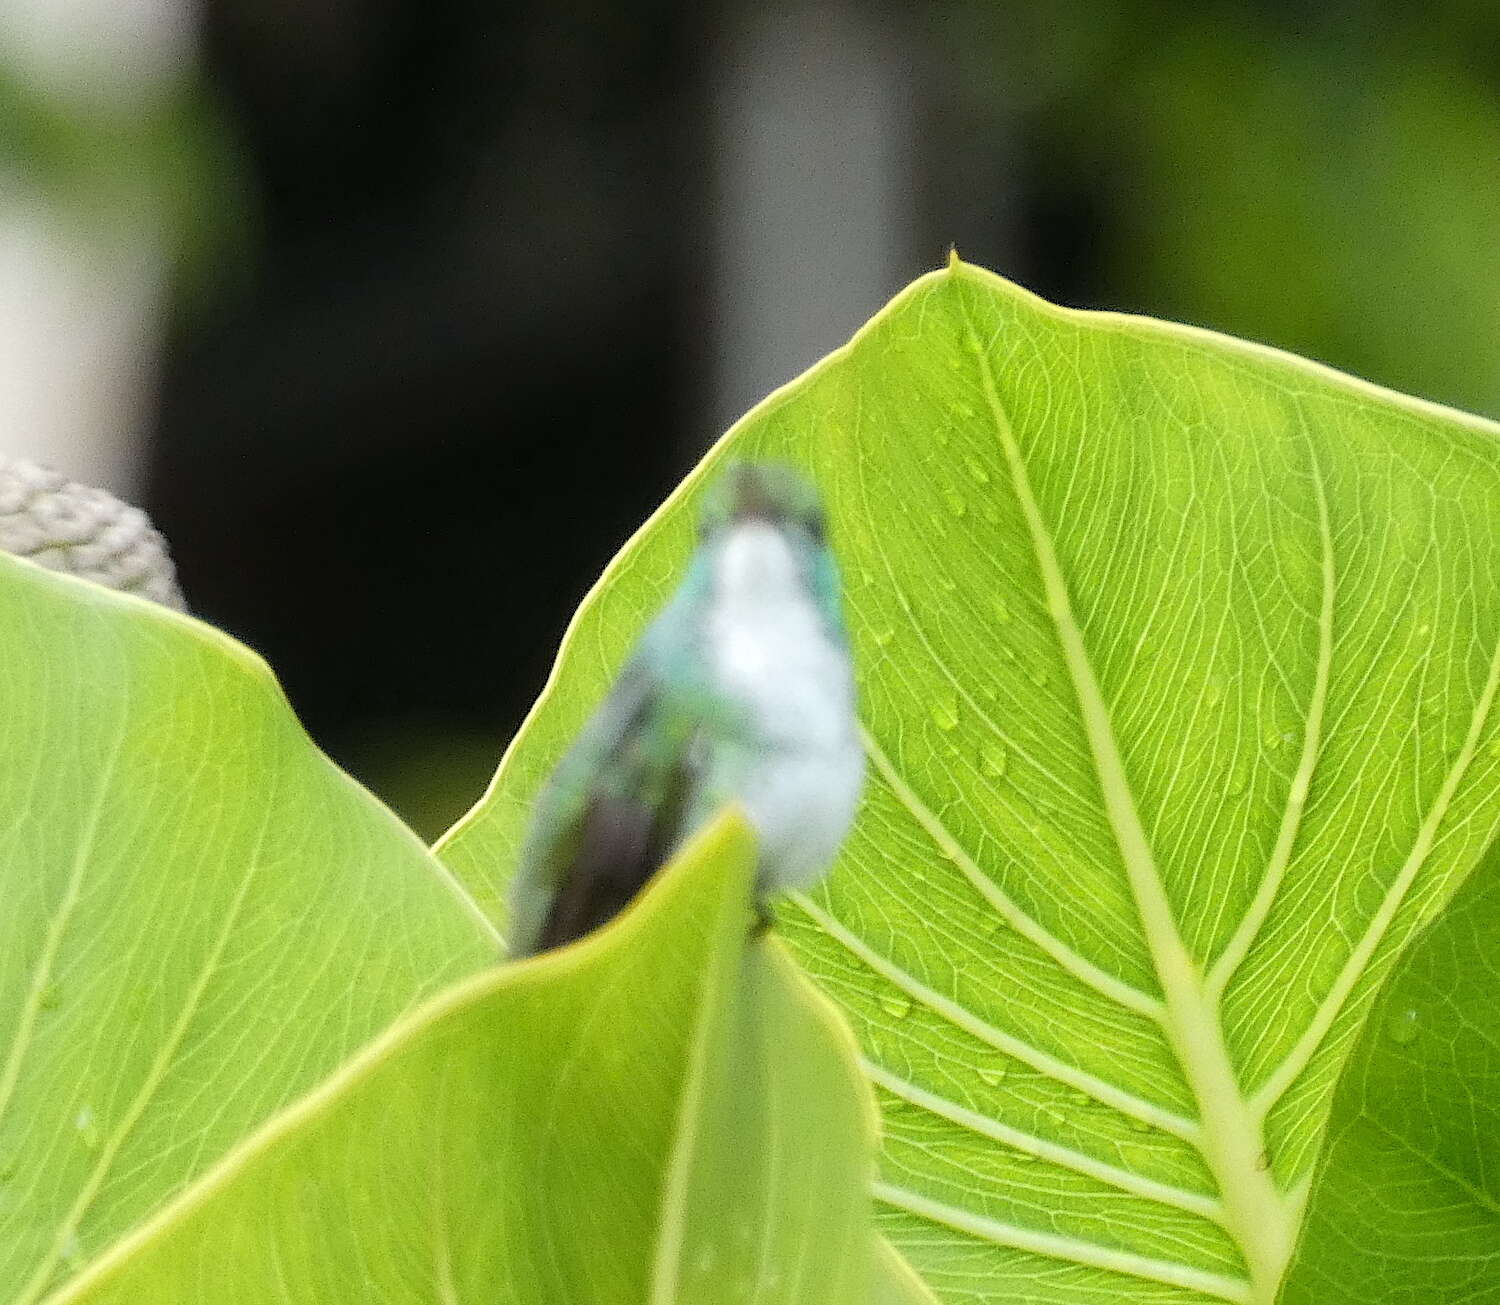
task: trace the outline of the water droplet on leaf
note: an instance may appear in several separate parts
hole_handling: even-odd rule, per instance
[[[1416,1009],[1407,1009],[1394,1013],[1386,1020],[1386,1036],[1397,1045],[1409,1045],[1417,1038],[1419,1030],[1419,1017]]]
[[[911,1013],[912,1004],[909,998],[898,994],[888,994],[880,999],[879,1003],[883,1011],[892,1017],[898,1019],[904,1019]]]
[[[988,775],[995,778],[1001,778],[1006,772],[1008,761],[1008,755],[1004,747],[997,744],[987,744],[981,750],[981,769]]]
[[[74,1125],[84,1146],[91,1150],[98,1146],[100,1139],[98,1124],[92,1107],[86,1105],[80,1110],[75,1118]]]
[[[980,485],[986,485],[990,483],[990,474],[983,464],[970,454],[964,460],[966,468],[973,479]]]
[[[945,495],[945,500],[951,515],[956,518],[961,518],[967,513],[967,502],[956,493],[950,492]]]
[[[894,631],[888,628],[872,632],[871,636],[874,643],[878,646],[885,646],[890,643],[894,635]]]
[[[957,728],[960,719],[957,699],[952,694],[941,696],[931,704],[930,713],[937,726],[947,732]]]
[[[61,989],[56,983],[49,983],[42,988],[39,995],[38,1003],[41,1010],[52,1010],[57,1008],[61,1001]]]
[[[1008,622],[1011,618],[1011,610],[1005,601],[999,597],[994,597],[991,603],[991,610],[996,620],[1001,623]]]

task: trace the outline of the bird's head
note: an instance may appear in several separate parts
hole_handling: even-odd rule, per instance
[[[727,466],[708,493],[700,520],[700,540],[714,558],[713,569],[718,590],[771,601],[799,594],[809,596],[835,624],[839,623],[837,570],[826,542],[825,516],[817,490],[801,474],[785,464],[770,462],[736,462]]]

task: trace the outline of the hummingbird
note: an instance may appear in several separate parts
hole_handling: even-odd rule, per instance
[[[729,801],[740,803],[758,837],[757,908],[762,925],[770,922],[765,895],[812,884],[827,870],[853,819],[864,779],[864,755],[857,730],[854,677],[842,615],[838,567],[827,542],[824,514],[816,490],[793,469],[775,462],[739,462],[729,465],[706,495],[694,554],[679,588],[647,627],[612,688],[546,783],[537,802],[511,892],[510,955],[526,956],[571,942],[613,918],[698,827]]]

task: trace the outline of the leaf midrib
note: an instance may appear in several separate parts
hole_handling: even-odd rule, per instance
[[[1025,462],[999,395],[987,348],[975,329],[961,294],[967,345],[976,358],[986,402],[1028,533],[1050,614],[1078,704],[1108,818],[1118,846],[1166,1007],[1162,1025],[1200,1108],[1201,1152],[1219,1186],[1228,1223],[1245,1259],[1254,1296],[1270,1301],[1282,1276],[1294,1233],[1286,1203],[1268,1170],[1260,1168],[1261,1130],[1242,1095],[1217,1013],[1181,935],[1136,805],[1105,701],[1086,649],[1052,538],[1032,489]]]

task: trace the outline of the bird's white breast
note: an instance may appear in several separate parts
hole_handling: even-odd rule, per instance
[[[744,709],[755,735],[737,787],[762,842],[761,875],[767,889],[803,885],[826,870],[852,819],[863,779],[863,756],[856,732],[852,676],[847,651],[829,630],[794,551],[783,534],[768,523],[753,521],[737,525],[721,546],[714,575],[715,592],[708,634],[708,653],[718,689]]]

